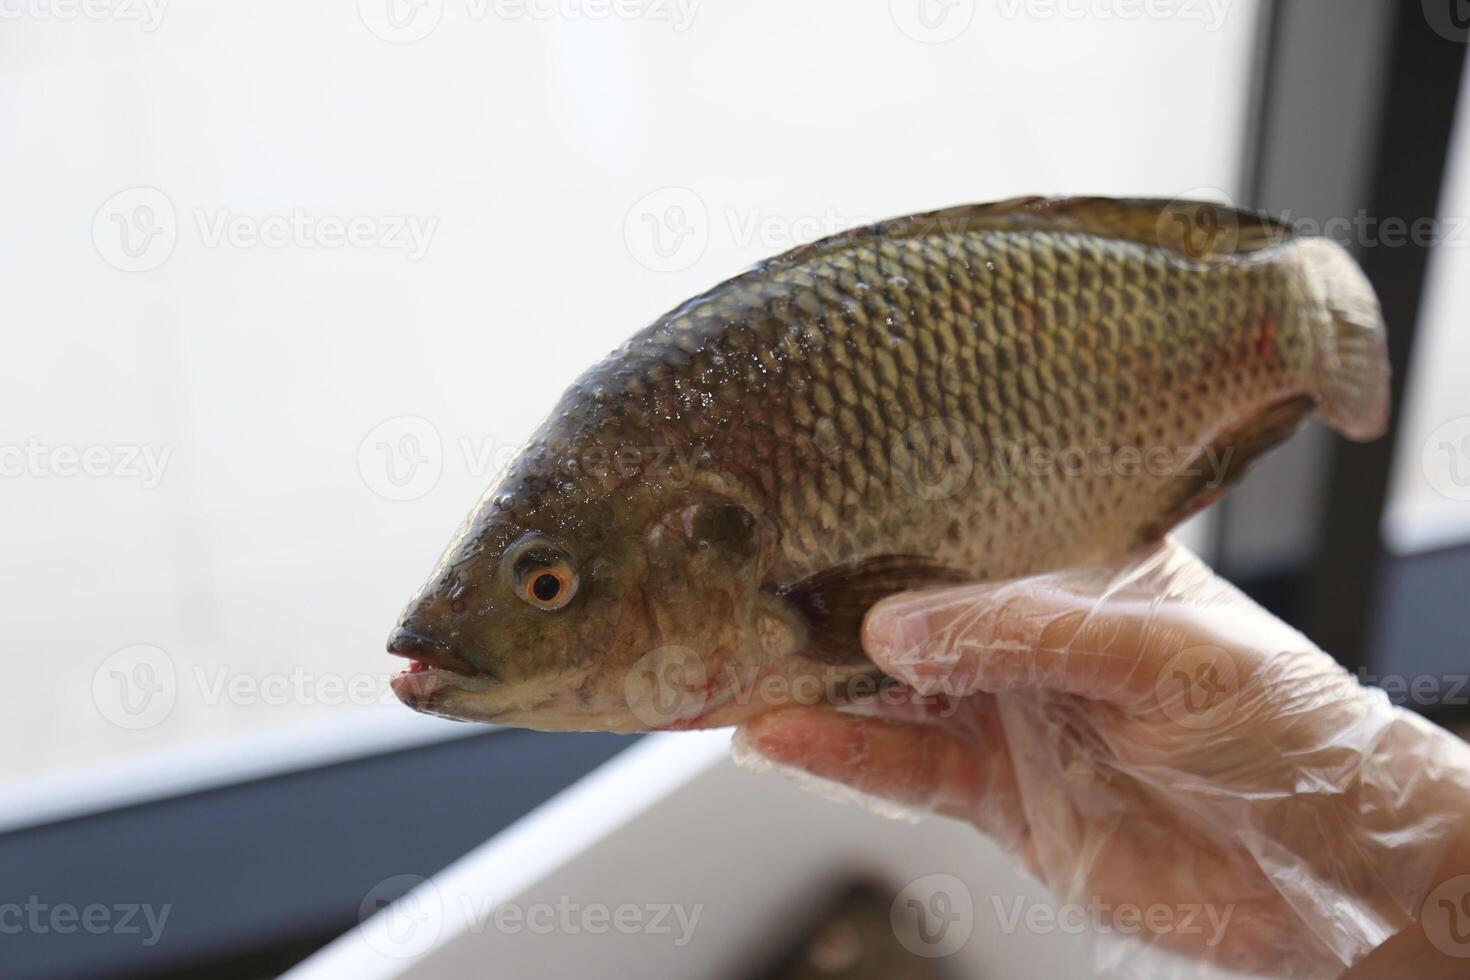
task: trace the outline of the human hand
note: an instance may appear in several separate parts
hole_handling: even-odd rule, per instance
[[[775,711],[744,724],[736,748],[902,805],[967,820],[1012,850],[1061,902],[1089,902],[1092,908],[1206,907],[1223,930],[1143,927],[1136,937],[1228,968],[1284,976],[1334,976],[1417,918],[1426,895],[1443,879],[1469,871],[1470,747],[1359,683],[1305,637],[1261,609],[1178,545],[1168,541],[1146,555],[1117,566],[897,596],[877,605],[865,622],[864,645],[874,661],[916,695],[863,716],[816,707]]]

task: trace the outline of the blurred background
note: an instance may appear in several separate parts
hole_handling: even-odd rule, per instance
[[[769,254],[890,215],[1035,192],[1204,198],[1271,210],[1353,246],[1378,288],[1390,323],[1399,407],[1391,439],[1353,447],[1315,427],[1268,460],[1237,494],[1189,526],[1188,539],[1219,568],[1395,699],[1457,726],[1470,703],[1463,598],[1470,569],[1470,108],[1462,78],[1470,26],[1464,3],[1375,0],[742,0],[2,0],[0,131],[8,134],[0,241],[0,582],[5,622],[0,716],[0,974],[7,976],[273,976],[625,750],[636,739],[499,731],[436,721],[406,711],[389,694],[385,635],[457,525],[565,386],[584,368],[668,308]],[[900,868],[872,883],[821,868],[801,888],[801,909],[764,924],[760,954],[718,967],[644,958],[643,975],[855,975],[851,936],[905,884]],[[660,787],[650,784],[625,824],[659,826]],[[58,927],[53,910],[96,906],[98,929]],[[782,895],[782,868],[769,864],[763,888]],[[825,803],[811,826],[849,819]]]

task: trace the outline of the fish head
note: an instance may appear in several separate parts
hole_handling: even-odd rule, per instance
[[[513,475],[483,502],[418,595],[410,602],[388,642],[389,651],[413,660],[412,667],[393,679],[393,690],[409,707],[440,716],[547,730],[641,731],[731,724],[737,712],[727,691],[715,694],[715,678],[729,676],[726,666],[771,662],[795,644],[795,634],[760,583],[774,541],[753,508],[710,490],[649,480],[555,485]]]

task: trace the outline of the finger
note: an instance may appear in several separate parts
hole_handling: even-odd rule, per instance
[[[1188,642],[1190,619],[1177,613],[1217,601],[1226,585],[1183,548],[1168,542],[1123,564],[1062,572],[1016,580],[901,595],[882,601],[869,613],[864,626],[864,648],[882,669],[922,692],[961,695],[976,691],[996,692],[1020,688],[1040,688],[1107,700],[1139,695],[1151,689],[1159,664]]]
[[[1022,837],[1023,823],[1015,778],[1003,740],[983,752],[944,725],[900,722],[842,714],[822,708],[798,708],[764,714],[744,724],[736,734],[738,744],[773,762],[849,786],[859,792],[911,807],[969,821],[993,836],[1014,844]]]

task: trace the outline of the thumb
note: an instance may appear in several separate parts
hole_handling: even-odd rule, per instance
[[[1037,688],[1107,700],[1129,699],[1151,690],[1160,662],[1189,643],[1189,621],[1178,612],[1214,604],[1231,589],[1181,546],[1169,541],[1124,562],[1014,580],[898,595],[880,602],[867,614],[863,634],[864,649],[881,669],[924,694],[962,695],[1027,688]]]

